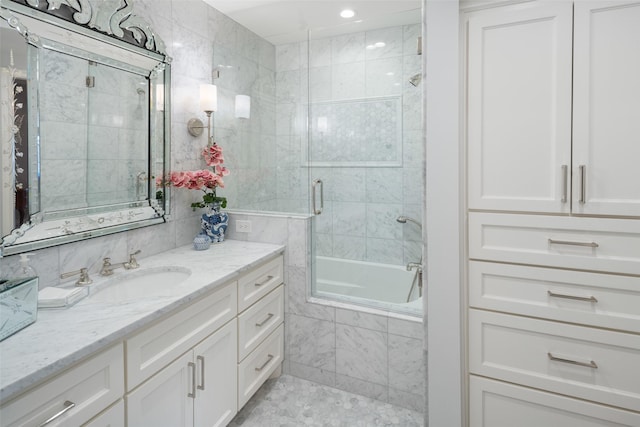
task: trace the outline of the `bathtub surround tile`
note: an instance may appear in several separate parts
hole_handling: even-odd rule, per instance
[[[373,399],[384,402],[388,402],[388,387],[378,384],[347,376],[345,375],[336,374],[335,385],[336,388],[349,392],[354,393]]]
[[[424,396],[425,388],[425,368],[422,362],[422,340],[389,334],[388,338],[389,354],[389,387],[416,395]]]
[[[388,361],[387,344],[387,335],[381,332],[344,325],[335,324],[336,347],[335,351],[336,359],[336,373],[379,384],[386,384],[388,380],[387,365]]]
[[[322,39],[318,39],[310,40],[309,43],[310,54],[309,55],[309,67],[317,67],[330,66],[332,62],[332,44],[331,39],[327,38]]]
[[[390,387],[389,390],[388,402],[393,405],[397,406],[421,413],[427,412],[426,411],[425,397],[421,395],[417,395],[398,390]]]
[[[289,266],[287,274],[286,289],[288,297],[288,310],[285,312],[302,316],[331,322],[335,322],[336,315],[333,307],[307,303],[307,269],[293,266]]]
[[[365,260],[366,256],[366,238],[360,237],[345,236],[334,234],[333,237],[333,247],[332,252],[334,257],[355,260]]]
[[[366,257],[365,259],[370,262],[378,262],[399,265],[403,264],[403,249],[402,242],[399,240],[374,238],[367,238],[366,246],[367,250]]]
[[[387,332],[388,326],[388,318],[383,316],[345,309],[338,308],[336,311],[336,323],[367,329],[383,332]]]
[[[382,239],[392,239],[398,241],[402,240],[403,228],[403,224],[398,223],[396,220],[403,212],[402,205],[389,203],[367,203],[366,236]]]
[[[336,235],[360,237],[364,237],[366,234],[366,203],[338,202],[333,202],[333,231]]]
[[[365,33],[354,33],[341,36],[338,36],[331,39],[331,56],[333,64],[343,64],[358,61],[365,61]]]
[[[403,64],[402,57],[371,60],[366,62],[366,72],[365,76],[366,88],[366,97],[379,96],[398,96],[402,94],[403,68]]]
[[[365,61],[333,65],[331,78],[332,88],[331,94],[332,100],[344,100],[362,98],[365,96],[366,90],[365,78],[361,77],[365,75]]]
[[[275,46],[276,58],[276,70],[279,72],[284,71],[297,70],[301,68],[300,44],[297,42]]]
[[[388,323],[388,330],[389,334],[392,334],[415,339],[422,340],[424,335],[424,330],[422,321],[420,319],[410,320],[406,320],[390,317]]]
[[[309,225],[308,221],[302,221],[290,220],[286,222],[288,227],[287,232],[288,237],[286,243],[287,248],[291,248],[288,252],[288,258],[287,265],[294,267],[306,267],[309,256],[310,255],[307,237],[310,234],[308,233]]]
[[[365,36],[366,42],[366,47],[365,51],[367,60],[373,60],[381,58],[385,58],[402,56],[403,52],[403,31],[402,27],[399,26],[367,31]]]
[[[288,373],[294,377],[303,378],[309,381],[312,381],[316,383],[332,387],[336,387],[336,376],[335,372],[325,370],[304,365],[293,362],[289,362]]]
[[[292,314],[286,314],[286,321],[289,325],[286,338],[289,358],[290,362],[335,372],[336,366],[336,333],[332,322],[309,318]]]

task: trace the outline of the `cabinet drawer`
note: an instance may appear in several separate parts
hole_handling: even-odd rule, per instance
[[[640,409],[640,370],[637,365],[640,358],[640,336],[636,335],[533,319],[504,314],[487,312],[471,309],[469,313],[469,362],[470,372],[525,385],[628,409]]]
[[[470,427],[539,427],[543,426],[582,427],[601,427],[605,426],[616,427],[626,426],[631,427],[640,426],[640,414],[539,391],[471,375],[470,380]]]
[[[265,337],[275,330],[280,323],[282,323],[284,314],[283,307],[284,303],[283,296],[283,291],[284,287],[281,285],[269,294],[238,316],[238,360],[240,361],[246,357],[250,352],[254,350]]]
[[[472,261],[469,264],[469,305],[473,307],[512,313],[640,333],[640,277],[635,277],[572,271],[486,262]]]
[[[47,426],[67,426],[83,424],[117,400],[124,394],[124,375],[123,346],[119,344],[80,364],[11,402],[0,408],[3,427],[18,426],[24,427],[39,426],[47,420],[57,414],[61,414],[55,420],[50,422]],[[66,412],[61,413],[65,408],[70,408]]]
[[[119,402],[92,420],[88,423],[83,425],[83,427],[125,427],[125,412],[124,403],[121,399]]]
[[[240,363],[238,367],[238,410],[244,406],[251,397],[268,378],[281,364],[283,359],[284,343],[284,326],[281,324],[276,330],[259,345],[257,349],[253,352]]]
[[[596,218],[539,216],[508,214],[496,214],[473,212],[469,214],[469,255],[470,259],[508,262],[567,268],[612,272],[634,275],[640,275],[640,221]]]
[[[238,313],[243,311],[283,282],[283,256],[280,256],[275,259],[253,270],[242,277],[238,281]]]
[[[237,299],[237,283],[233,282],[217,290],[186,308],[126,340],[127,349],[126,353],[127,367],[127,390],[131,390],[217,329],[236,316]]]

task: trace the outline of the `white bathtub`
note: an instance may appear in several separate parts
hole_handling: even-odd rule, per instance
[[[382,305],[387,306],[391,304],[401,309],[405,308],[411,311],[422,311],[422,306],[421,298],[415,299],[418,295],[418,290],[414,289],[412,296],[413,300],[407,303],[407,299],[416,271],[407,271],[405,266],[342,259],[317,256],[316,261],[316,292],[318,296],[343,298],[341,296],[352,298],[367,305],[378,306]]]

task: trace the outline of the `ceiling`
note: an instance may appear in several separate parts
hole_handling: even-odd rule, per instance
[[[393,26],[421,23],[421,0],[256,0],[203,0],[216,9],[275,45],[290,43],[307,39],[308,29],[312,39]],[[346,20],[338,15],[342,9],[353,9],[357,14],[352,18]]]

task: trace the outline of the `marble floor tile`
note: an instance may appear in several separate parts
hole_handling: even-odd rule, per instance
[[[287,375],[274,379],[268,380],[230,423],[229,427],[284,427],[317,426],[359,427],[384,426],[419,427],[423,425],[423,414],[382,402]]]

